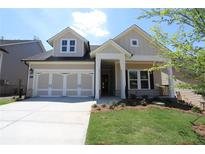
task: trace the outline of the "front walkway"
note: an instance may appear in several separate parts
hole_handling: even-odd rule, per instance
[[[0,144],[84,144],[87,129],[90,115],[91,105],[96,102],[88,99],[49,98],[33,98],[25,101],[12,103],[10,104],[0,106]]]

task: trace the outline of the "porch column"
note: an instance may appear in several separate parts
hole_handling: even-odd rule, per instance
[[[100,79],[101,65],[101,57],[100,59],[97,55],[96,58],[96,63],[95,61],[96,65],[96,69],[95,67],[96,74],[95,85],[95,99],[99,99],[99,95],[100,83]]]
[[[126,82],[125,67],[125,60],[124,56],[121,60],[120,58],[120,62],[121,76],[121,98],[124,99],[126,98],[125,92]]]
[[[169,90],[169,97],[174,98],[175,97],[174,86],[173,73],[172,67],[170,67],[166,70],[168,71],[168,76]]]

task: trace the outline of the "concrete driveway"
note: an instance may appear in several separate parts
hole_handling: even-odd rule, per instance
[[[0,106],[0,144],[84,144],[87,129],[90,115],[91,105],[96,102],[88,99],[66,98],[32,98],[25,101],[12,103],[7,105]]]

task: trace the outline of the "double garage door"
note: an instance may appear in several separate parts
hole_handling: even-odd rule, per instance
[[[63,96],[72,97],[87,97],[94,96],[94,75],[93,71],[52,71],[48,72],[42,71],[40,71],[35,73],[35,86],[34,91],[35,91],[34,95],[36,96],[45,97],[59,97]]]

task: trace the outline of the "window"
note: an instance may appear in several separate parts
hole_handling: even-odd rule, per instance
[[[138,89],[138,76],[136,71],[130,71],[129,74],[129,79],[130,89]]]
[[[70,40],[70,52],[75,52],[75,40]]]
[[[138,40],[136,39],[131,39],[130,41],[130,45],[133,47],[138,47],[139,45]]]
[[[150,79],[149,72],[147,71],[133,70],[129,70],[129,84],[128,82],[129,89],[133,90],[142,89],[150,89]]]
[[[65,39],[67,40],[62,40],[61,43],[61,52],[65,53],[66,52],[75,52],[76,50],[76,40],[72,39]]]
[[[67,40],[62,40],[62,47],[61,51],[63,52],[67,52]]]
[[[148,72],[146,71],[140,71],[140,77],[141,85],[141,89],[149,89],[149,85]]]

